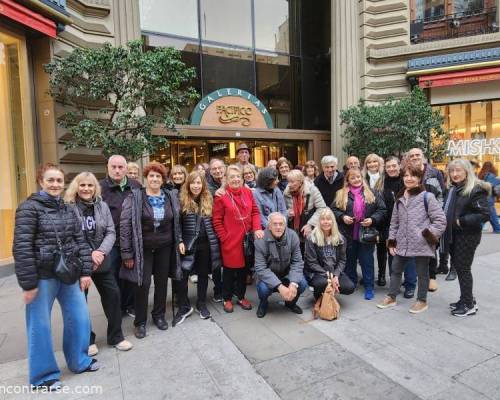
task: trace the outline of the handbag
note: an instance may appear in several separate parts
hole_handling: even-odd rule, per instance
[[[328,279],[328,283],[323,294],[316,302],[314,306],[313,313],[314,318],[318,318],[325,320],[331,321],[340,318],[340,305],[335,297],[335,291],[332,285],[333,274],[329,272],[327,274]]]
[[[366,227],[362,226],[361,226],[359,239],[361,243],[370,244],[376,244],[378,241],[379,232],[378,231],[375,227],[371,226]]]
[[[57,248],[54,252],[54,272],[57,278],[62,282],[68,285],[74,284],[80,278],[82,267],[82,262],[75,256],[73,252],[69,253],[65,253],[65,252],[56,227],[50,215],[46,212],[46,214],[51,222],[56,236]]]

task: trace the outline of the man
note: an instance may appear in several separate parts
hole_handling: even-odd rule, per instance
[[[277,160],[273,159],[270,159],[267,164],[267,167],[271,167],[276,169],[277,167]]]
[[[424,156],[422,148],[411,148],[407,154],[407,160],[415,166],[425,172],[421,183],[425,186],[426,191],[433,193],[436,198],[441,205],[443,204],[445,188],[444,178],[441,172],[429,164]],[[430,278],[429,283],[429,291],[433,292],[437,290],[438,288],[436,277],[437,271],[437,258],[431,258],[429,262],[429,274]],[[443,253],[440,253],[440,257],[442,264],[446,260],[447,264],[447,255]]]
[[[225,166],[224,162],[219,159],[214,158],[210,160],[209,167],[209,171],[207,175],[206,174],[208,188],[213,198],[216,191],[223,186],[226,166]]]
[[[128,179],[126,175],[127,173],[127,161],[122,155],[114,155],[109,158],[107,166],[108,176],[100,182],[102,199],[106,202],[110,209],[115,227],[116,237],[120,238],[120,219],[123,202],[131,193],[132,189],[141,188],[140,183],[133,179]],[[122,264],[120,249],[120,241],[117,239],[109,255],[114,273],[120,288],[122,312],[130,316],[135,318],[134,301],[134,285],[127,281],[119,279],[119,271]]]
[[[314,184],[319,190],[326,205],[330,207],[335,199],[336,192],[343,187],[344,174],[337,171],[337,167],[338,159],[332,155],[328,155],[321,158],[322,172],[314,179]]]
[[[348,172],[346,171],[353,168],[357,168],[359,169],[361,168],[360,163],[360,161],[358,157],[352,155],[347,158],[346,163],[344,167],[344,172]]]
[[[257,169],[254,165],[249,162],[250,156],[250,149],[245,143],[241,143],[238,147],[236,153],[238,161],[236,164],[237,165],[242,169],[242,171],[245,166],[252,166],[256,171]]]
[[[265,230],[264,238],[255,241],[255,272],[257,282],[256,286],[260,302],[257,312],[257,317],[261,318],[266,315],[268,307],[268,298],[274,292],[278,292],[285,302],[285,306],[295,313],[302,314],[302,309],[296,304],[300,295],[308,286],[303,273],[304,266],[300,248],[300,242],[296,233],[287,227],[287,218],[278,212],[269,214],[268,221],[268,226]]]

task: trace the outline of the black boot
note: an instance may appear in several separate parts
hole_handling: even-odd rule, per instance
[[[437,272],[439,274],[448,274],[449,271],[448,264],[449,257],[448,254],[443,253],[439,253],[439,264]]]
[[[378,274],[377,285],[380,286],[386,286],[386,280],[385,276],[386,274],[387,254],[387,250],[384,243],[384,245],[383,246],[381,243],[377,244],[377,256],[378,270]]]

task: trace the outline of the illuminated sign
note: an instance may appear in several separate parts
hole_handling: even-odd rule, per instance
[[[462,140],[452,140],[448,142],[448,152],[449,156],[476,156],[488,154],[493,155],[500,155],[500,138],[495,138],[491,139],[484,139]]]
[[[273,123],[270,115],[263,103],[250,93],[240,89],[230,88],[224,88],[215,91],[204,97],[196,106],[191,116],[191,124],[195,125],[216,127],[218,126],[264,128],[273,128]]]

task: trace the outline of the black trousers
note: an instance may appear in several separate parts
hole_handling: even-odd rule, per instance
[[[222,294],[224,301],[228,301],[232,299],[233,293],[237,296],[239,300],[243,299],[245,297],[246,289],[246,281],[247,271],[245,267],[239,268],[228,268],[224,267],[222,274]]]
[[[219,267],[218,268],[214,268],[212,272],[212,278],[214,285],[214,297],[222,294],[222,269],[223,268]]]
[[[173,248],[171,245],[156,249],[144,249],[144,256],[143,279],[142,286],[135,285],[135,306],[136,316],[134,322],[135,326],[146,323],[147,318],[148,300],[152,274],[154,277],[154,304],[152,312],[151,312],[153,319],[165,318],[166,310],[168,279],[170,274],[171,264],[171,259]]]
[[[124,337],[122,329],[122,313],[120,305],[120,291],[113,271],[112,270],[102,273],[94,273],[91,277],[99,293],[103,309],[108,322],[107,331],[107,343],[110,345],[115,345],[124,340]],[[91,329],[90,336],[90,344],[94,344],[96,336],[94,332]],[[86,298],[88,293],[88,289],[85,292]]]
[[[456,270],[460,288],[460,301],[464,303],[469,307],[473,307],[473,279],[471,269],[476,249],[480,242],[481,238],[481,233],[466,234],[453,232],[453,242],[450,246],[450,260],[451,264]]]
[[[208,283],[208,278],[211,268],[210,246],[207,240],[202,242],[197,243],[194,261],[194,266],[192,272],[198,274],[197,291],[197,305],[205,304],[206,302]],[[176,292],[179,308],[180,309],[190,309],[190,302],[188,296],[188,278],[191,272],[183,271],[183,279],[176,282]]]
[[[386,273],[387,257],[387,250],[385,241],[380,241],[382,242],[377,243],[376,247],[377,255],[378,273],[378,277],[385,277]]]
[[[314,274],[312,279],[308,282],[314,289],[314,296],[316,300],[322,295],[326,288],[327,284],[327,279],[326,275]],[[340,287],[339,288],[340,294],[349,295],[353,293],[355,289],[355,285],[353,283],[347,275],[342,272],[339,277],[339,283]]]
[[[116,282],[117,282],[120,292],[120,304],[122,312],[123,312],[134,307],[134,289],[135,285],[131,282],[126,280],[119,279],[119,272],[122,265],[121,255],[119,246],[114,246],[112,250],[109,255]]]

